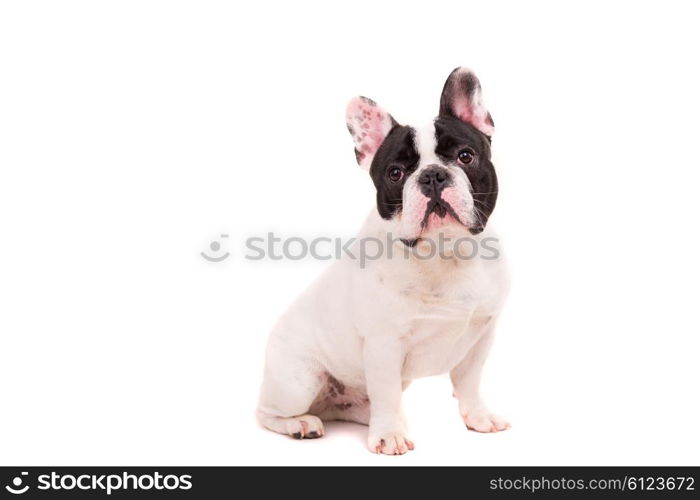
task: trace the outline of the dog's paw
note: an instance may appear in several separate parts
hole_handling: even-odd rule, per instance
[[[324,427],[321,419],[313,415],[308,414],[286,419],[286,426],[287,434],[297,439],[310,439],[322,437],[324,434]]]
[[[401,433],[395,432],[397,433],[387,433],[380,435],[374,436],[370,434],[368,441],[368,446],[371,451],[378,454],[393,455],[402,455],[414,449],[414,444]]]
[[[467,428],[478,432],[489,433],[503,431],[508,429],[512,426],[507,421],[497,415],[491,413],[484,409],[476,409],[469,411],[463,415],[463,419]]]

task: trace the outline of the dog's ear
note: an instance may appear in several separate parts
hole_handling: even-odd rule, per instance
[[[480,82],[473,72],[463,67],[457,67],[449,76],[444,86],[440,102],[440,108],[439,115],[444,116],[452,116],[472,125],[490,138],[494,131],[494,123],[490,114],[483,103]]]
[[[352,99],[347,106],[346,117],[347,127],[354,140],[356,158],[359,165],[368,170],[377,151],[393,127],[397,125],[393,117],[378,106],[375,102],[368,98],[359,96]]]

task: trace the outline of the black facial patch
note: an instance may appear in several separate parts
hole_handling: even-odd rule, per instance
[[[402,210],[402,192],[405,181],[418,167],[420,156],[416,150],[414,141],[415,135],[414,129],[406,126],[396,125],[391,130],[378,150],[371,164],[370,175],[377,190],[377,206],[380,216],[385,219],[389,219]],[[401,168],[404,176],[398,181],[391,180],[389,173],[393,168]]]
[[[476,216],[478,221],[476,227],[469,229],[474,235],[483,231],[488,219],[495,207],[498,191],[498,185],[495,169],[491,161],[490,141],[488,137],[473,126],[458,119],[451,115],[440,115],[435,122],[437,144],[435,152],[442,161],[460,166],[465,172],[471,184]],[[457,162],[458,155],[463,149],[467,149],[474,153],[475,157],[471,164],[463,166]]]

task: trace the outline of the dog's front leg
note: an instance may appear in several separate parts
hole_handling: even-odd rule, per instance
[[[511,425],[502,418],[492,413],[482,401],[479,390],[482,369],[493,340],[495,322],[493,318],[489,318],[484,326],[480,337],[465,357],[450,373],[451,378],[454,388],[454,396],[459,400],[459,410],[467,428],[480,432],[496,432],[508,429]]]
[[[367,392],[370,402],[370,414],[368,444],[370,451],[390,455],[404,454],[415,446],[406,436],[406,430],[401,408],[402,386],[402,369],[404,357],[403,347],[399,339],[388,336],[365,337],[363,352]]]

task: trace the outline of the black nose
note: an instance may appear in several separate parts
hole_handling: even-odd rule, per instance
[[[426,195],[437,195],[448,183],[450,179],[450,174],[446,169],[437,165],[428,165],[419,177],[418,182],[421,184],[422,190]]]

